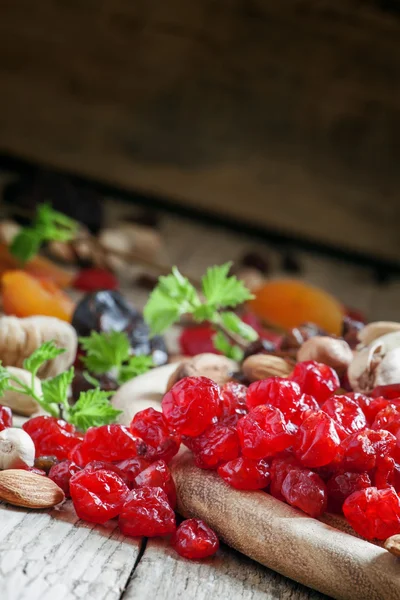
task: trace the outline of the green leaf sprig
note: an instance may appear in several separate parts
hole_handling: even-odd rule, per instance
[[[214,347],[227,356],[239,361],[243,355],[243,350],[248,342],[255,341],[258,337],[257,332],[251,327],[243,322],[237,314],[226,308],[233,308],[254,297],[244,284],[229,272],[232,262],[221,265],[208,268],[201,281],[201,288],[202,298],[190,281],[180,273],[174,266],[170,275],[160,277],[157,286],[153,291],[144,309],[144,317],[153,335],[161,334],[180,319],[183,314],[191,314],[196,322],[209,321],[217,331],[213,339]]]
[[[50,416],[61,417],[83,431],[93,426],[108,424],[114,422],[121,411],[114,409],[108,400],[113,392],[106,392],[97,388],[81,393],[76,403],[72,407],[68,401],[68,391],[74,377],[74,367],[52,378],[42,381],[42,394],[38,393],[35,383],[35,378],[40,368],[46,361],[51,360],[66,350],[57,347],[53,341],[48,341],[43,344],[24,361],[23,368],[31,373],[32,377],[28,386],[15,375],[10,373],[0,362],[0,397],[8,390],[24,394],[33,398]]]
[[[81,337],[79,341],[86,354],[87,355],[80,357],[87,370],[95,375],[99,375],[110,373],[114,376],[118,384],[121,385],[127,381],[137,376],[145,373],[154,366],[152,357],[144,355],[131,356],[130,351],[130,345],[128,337],[125,332],[113,331],[102,333],[92,331],[89,337]]]
[[[37,254],[44,243],[51,241],[70,241],[76,237],[78,230],[78,222],[55,210],[48,204],[40,204],[37,209],[36,216],[30,225],[21,229],[17,234],[12,241],[9,249],[12,255],[23,263],[27,262]]]

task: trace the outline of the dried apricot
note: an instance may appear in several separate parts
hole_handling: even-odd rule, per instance
[[[318,288],[296,280],[285,279],[269,281],[256,291],[256,298],[250,302],[250,307],[257,316],[274,325],[287,329],[296,327],[306,322],[312,322],[331,334],[340,335],[342,327],[343,309],[340,303],[328,293]]]
[[[15,315],[19,317],[26,317],[37,315],[52,316],[67,321],[71,320],[74,307],[74,303],[70,297],[64,292],[51,280],[40,280],[21,270],[6,272],[2,278],[2,296],[4,311],[7,314]]]

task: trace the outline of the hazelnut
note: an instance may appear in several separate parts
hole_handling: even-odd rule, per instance
[[[242,368],[243,374],[245,375],[246,379],[252,382],[276,376],[281,377],[288,377],[291,373],[293,369],[292,365],[283,358],[277,356],[264,354],[256,354],[250,356],[243,361]]]
[[[353,353],[350,347],[346,341],[326,336],[315,336],[303,342],[297,353],[297,360],[300,362],[312,360],[323,363],[335,369],[339,374],[343,374],[353,359]]]

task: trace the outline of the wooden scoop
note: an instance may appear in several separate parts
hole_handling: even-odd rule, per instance
[[[204,519],[228,545],[268,567],[307,586],[340,600],[400,600],[400,560],[383,548],[312,518],[263,492],[248,492],[236,490],[229,486],[214,472],[200,469],[194,466],[190,452],[183,452],[174,459],[171,466],[177,489],[179,512],[184,516]],[[113,404],[124,411],[120,422],[128,424],[136,412],[150,406],[160,409],[160,403],[169,377],[177,365],[166,365],[139,377],[122,386],[113,398]],[[324,519],[339,527],[343,527],[340,518],[325,514]],[[351,531],[351,527],[346,524],[346,531]]]

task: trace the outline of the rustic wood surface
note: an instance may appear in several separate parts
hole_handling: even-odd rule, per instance
[[[400,125],[399,92],[400,60],[398,2],[338,0],[167,0],[104,0],[100,3],[89,0],[2,0],[0,7],[0,150],[137,190],[156,193],[180,203],[229,215],[249,222],[398,260],[400,241],[398,234],[399,144]]]

